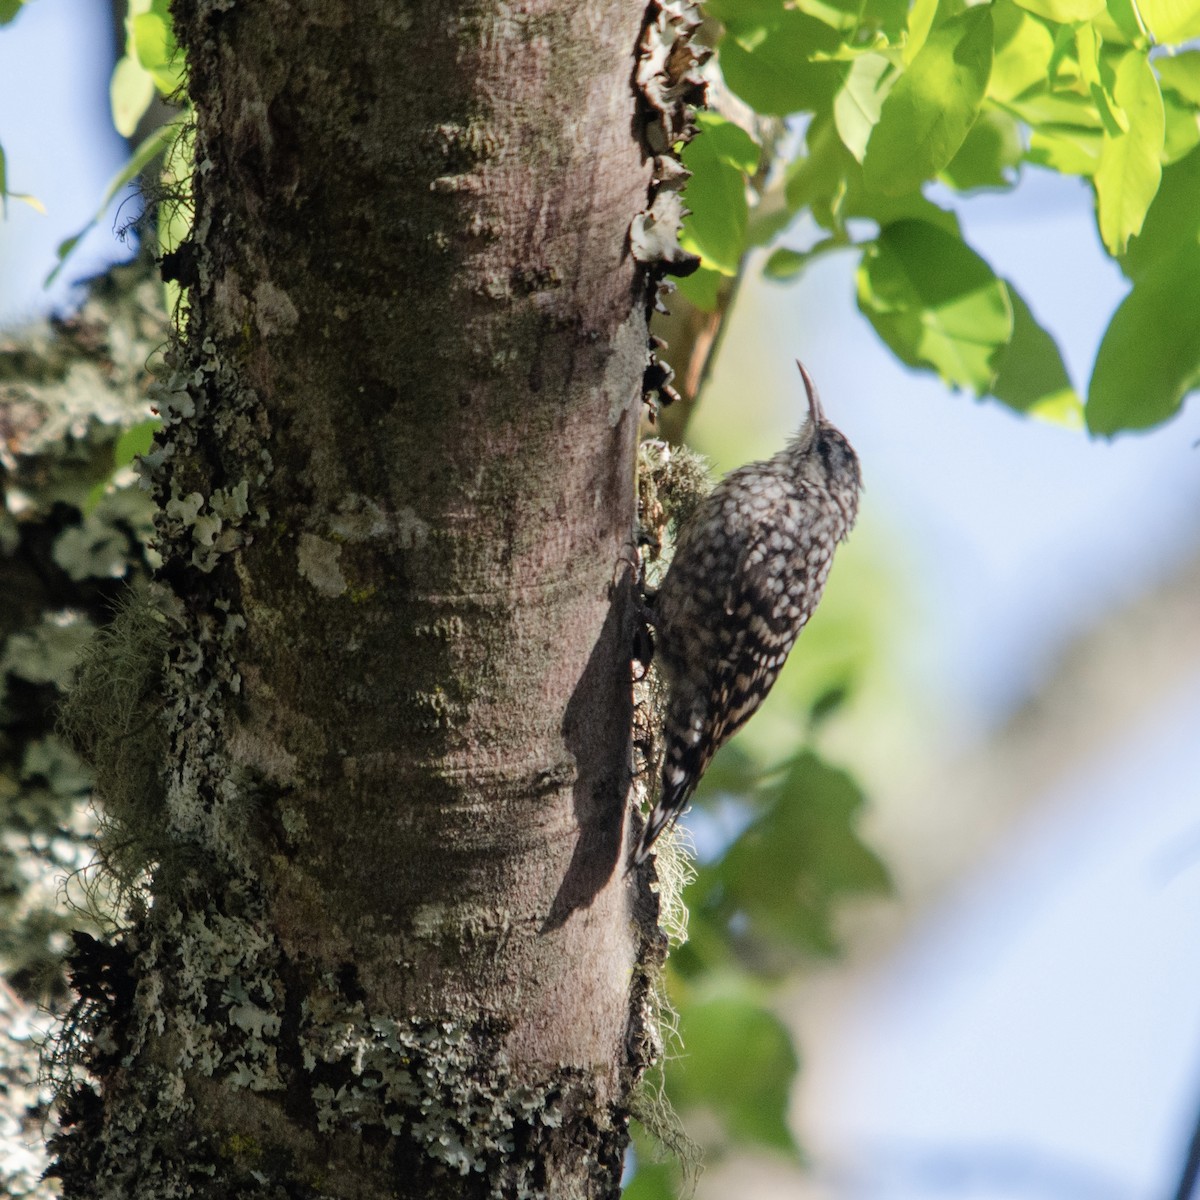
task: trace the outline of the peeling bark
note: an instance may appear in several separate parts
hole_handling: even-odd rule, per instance
[[[120,940],[79,942],[73,966],[89,1076],[74,1089],[54,1148],[67,1197],[617,1196],[631,1091],[653,1051],[646,989],[662,947],[647,879],[625,874],[626,804],[631,785],[631,571],[635,445],[646,363],[648,302],[669,249],[635,262],[628,229],[639,212],[667,220],[652,188],[664,169],[646,146],[647,112],[634,87],[645,30],[668,30],[655,105],[683,105],[697,97],[680,52],[691,26],[624,0],[450,3],[176,0],[198,122],[188,321],[158,401],[166,424],[148,461],[159,507],[159,608],[171,630],[163,711],[170,747],[164,802],[168,845],[153,868],[149,903]]]

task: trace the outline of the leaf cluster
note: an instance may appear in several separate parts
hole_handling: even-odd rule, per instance
[[[757,115],[738,124],[712,113],[700,118],[701,135],[682,151],[688,169],[686,245],[704,259],[701,270],[678,286],[701,309],[716,306],[721,278],[737,275],[748,250],[767,248],[766,275],[777,280],[797,278],[817,256],[840,250],[856,255],[858,308],[901,361],[1018,410],[1107,434],[1154,425],[1174,414],[1200,374],[1200,332],[1177,314],[1195,311],[1200,267],[1200,49],[1171,50],[1200,36],[1200,8],[1160,0],[1022,0],[711,0],[706,12],[719,24],[717,59],[724,86]],[[1083,404],[1073,386],[1055,341],[1014,286],[965,241],[955,209],[956,197],[981,190],[1011,191],[1029,166],[1085,179],[1092,189],[1099,239],[1132,284],[1105,332]],[[763,119],[784,117],[801,133],[792,151],[776,155]]]

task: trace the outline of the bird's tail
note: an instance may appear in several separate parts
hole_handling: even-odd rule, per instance
[[[657,838],[683,814],[711,756],[706,751],[709,743],[705,735],[705,722],[702,714],[697,714],[684,735],[671,737],[666,748],[662,772],[662,788],[658,799],[647,819],[633,856],[633,864],[637,865],[644,861]]]
[[[685,809],[694,785],[684,793],[664,790],[663,794],[650,813],[641,833],[633,858],[633,865],[639,865],[645,860],[658,837],[678,819]]]

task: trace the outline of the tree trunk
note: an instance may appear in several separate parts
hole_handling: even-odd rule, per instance
[[[80,938],[74,964],[89,1080],[74,1088],[55,1147],[67,1197],[258,1196],[613,1196],[618,1194],[630,1094],[651,1052],[646,982],[661,951],[648,881],[624,872],[630,774],[634,462],[654,268],[633,261],[628,232],[656,177],[633,81],[646,13],[628,0],[449,3],[175,0],[198,120],[192,239],[170,262],[188,289],[188,317],[160,403],[166,424],[149,462],[160,508],[158,600],[170,647],[157,722],[168,748],[163,797],[131,799],[151,881],[131,929],[109,943]],[[683,73],[660,60],[660,79],[677,85]]]

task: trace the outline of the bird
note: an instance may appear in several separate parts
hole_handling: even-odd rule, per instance
[[[647,601],[647,616],[654,633],[654,658],[667,685],[661,789],[637,842],[632,865],[643,863],[659,835],[680,817],[717,750],[753,715],[771,689],[795,641],[819,604],[837,545],[847,537],[856,520],[862,483],[859,459],[845,436],[826,418],[818,392],[802,362],[797,362],[809,404],[805,420],[790,442],[773,457],[742,466],[728,474],[695,509],[678,535],[675,553],[660,587]]]

